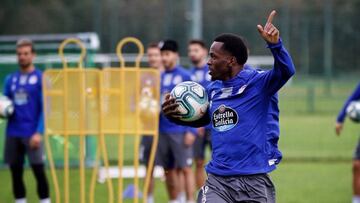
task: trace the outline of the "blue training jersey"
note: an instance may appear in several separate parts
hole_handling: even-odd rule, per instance
[[[194,81],[198,83],[204,87],[205,88],[210,84],[211,80],[211,76],[209,74],[209,68],[207,64],[202,67],[198,68],[199,67],[193,67],[190,69],[192,81]]]
[[[202,67],[198,68],[199,67],[193,67],[190,69],[192,81],[194,81],[198,83],[204,87],[206,89],[210,83],[211,81],[211,77],[209,74],[209,68],[207,64]],[[210,125],[209,125],[205,127],[206,130],[210,130]]]
[[[211,126],[212,144],[212,160],[206,165],[206,171],[213,174],[225,176],[238,175],[246,175],[264,173],[268,173],[276,168],[275,164],[269,164],[268,145],[268,128],[269,110],[272,98],[278,91],[289,79],[296,72],[290,56],[282,44],[281,40],[276,44],[270,44],[268,45],[274,57],[274,68],[268,71],[258,71],[254,69],[244,69],[239,72],[237,76],[227,81],[215,81],[210,84],[208,88],[208,93],[210,97],[210,104],[209,113]],[[279,125],[275,121],[272,125]]]
[[[268,116],[267,123],[267,148],[269,161],[269,165],[278,164],[281,162],[282,158],[282,154],[278,147],[279,135],[280,135],[279,122],[279,115],[280,113],[278,105],[278,93],[277,93],[272,96],[270,103],[267,118]],[[245,69],[252,69],[252,67],[246,64],[245,63],[244,68]],[[259,68],[254,68],[259,71],[264,71]]]
[[[33,72],[24,74],[19,71],[16,72],[7,76],[5,80],[4,91],[4,95],[5,95],[12,100],[14,107],[14,112],[8,119],[6,130],[6,136],[23,137],[28,137],[32,136],[35,132],[43,133],[44,129],[43,115],[42,92],[42,72],[36,68]]]
[[[360,82],[354,91],[350,96],[345,103],[343,107],[339,113],[337,118],[337,122],[339,123],[343,123],[346,117],[346,110],[349,104],[353,101],[355,101],[360,100]]]
[[[185,81],[191,81],[191,76],[189,72],[182,67],[178,65],[174,69],[170,70],[166,70],[161,73],[161,105],[164,101],[164,98],[167,93],[170,93],[173,88],[178,84]],[[179,134],[184,133],[188,131],[195,133],[196,131],[195,129],[190,127],[178,125],[171,122],[164,116],[162,112],[160,114],[159,128],[159,132],[162,133],[175,134]]]

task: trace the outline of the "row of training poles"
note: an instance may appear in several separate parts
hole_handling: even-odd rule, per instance
[[[77,137],[79,141],[79,160],[80,198],[79,202],[83,203],[88,202],[93,203],[95,198],[96,176],[102,159],[107,175],[108,203],[116,201],[119,203],[123,202],[123,184],[122,171],[124,163],[124,148],[126,144],[125,136],[131,136],[134,141],[133,163],[135,171],[134,182],[134,203],[139,202],[139,183],[138,170],[139,164],[138,155],[141,136],[153,136],[153,142],[146,175],[142,190],[143,190],[142,200],[146,203],[150,179],[150,171],[153,167],[158,139],[158,133],[160,89],[160,76],[159,71],[151,68],[140,68],[140,62],[144,52],[143,44],[137,38],[129,37],[118,42],[116,50],[120,63],[120,67],[97,69],[82,68],[82,62],[86,54],[86,47],[77,39],[71,38],[64,41],[59,48],[59,54],[63,63],[63,68],[45,70],[43,78],[43,91],[45,130],[45,142],[54,188],[57,203],[63,202],[70,203],[70,191],[79,192],[70,189],[70,180],[77,177],[70,177],[69,164],[69,147],[70,137]],[[116,136],[118,140],[117,147],[119,177],[117,194],[115,198],[112,181],[109,177],[108,171],[109,167],[108,150],[106,146],[105,137]],[[57,171],[55,166],[49,138],[54,135],[63,136],[64,163],[63,174],[63,190],[61,194]],[[97,141],[95,166],[93,168],[89,192],[86,191],[85,160],[85,137],[94,136]],[[70,43],[76,44],[81,48],[81,52],[77,67],[70,68],[67,63],[63,48]],[[133,43],[138,47],[139,53],[134,67],[126,67],[122,52],[123,46],[128,43]],[[157,111],[153,111],[141,109],[138,105],[143,96],[151,97],[150,101],[156,102]],[[147,88],[147,95],[142,95],[143,88]]]

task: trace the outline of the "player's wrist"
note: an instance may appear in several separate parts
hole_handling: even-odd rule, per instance
[[[267,45],[267,47],[271,49],[275,48],[282,47],[282,40],[279,36],[279,39],[277,43],[273,43],[266,41]]]

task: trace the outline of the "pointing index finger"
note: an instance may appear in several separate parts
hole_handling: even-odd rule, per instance
[[[272,23],[273,19],[276,14],[276,12],[277,11],[273,10],[268,17],[267,22],[268,23]]]

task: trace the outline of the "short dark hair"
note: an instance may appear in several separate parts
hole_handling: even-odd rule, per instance
[[[29,39],[19,39],[16,44],[16,48],[18,48],[28,46],[31,48],[31,52],[34,53],[35,53],[35,50],[33,42]]]
[[[155,42],[150,42],[152,43],[149,43],[147,47],[148,49],[151,48],[156,48],[161,49],[159,47],[159,43]]]
[[[178,50],[178,45],[176,41],[174,40],[168,39],[170,40],[166,40],[159,43],[160,50],[163,51],[169,51],[176,52],[177,54]]]
[[[201,46],[202,48],[207,49],[207,47],[204,41],[202,40],[197,39],[193,39],[189,41],[189,45],[191,45],[196,44]]]
[[[246,62],[248,58],[248,50],[245,41],[242,37],[235,34],[227,33],[225,33],[218,36],[213,40],[217,42],[222,42],[223,44],[222,48],[226,51],[227,51],[231,54],[236,58],[238,64],[244,65]]]

